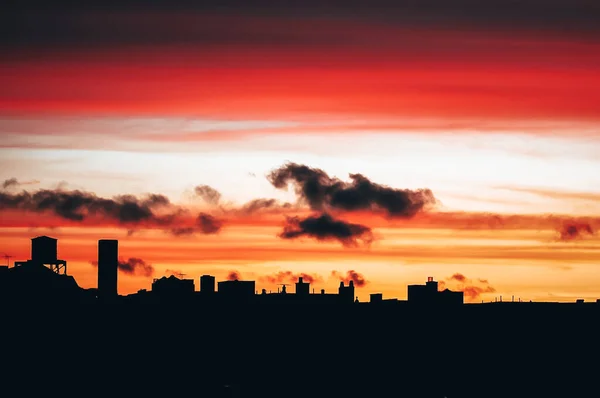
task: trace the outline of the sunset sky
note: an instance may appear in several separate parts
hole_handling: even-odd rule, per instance
[[[340,281],[355,278],[359,300],[368,301],[370,292],[405,299],[407,284],[422,283],[431,275],[452,290],[464,290],[466,301],[518,298],[537,301],[569,301],[600,298],[600,34],[600,5],[591,0],[525,0],[508,6],[502,0],[326,2],[314,1],[239,1],[187,2],[121,2],[119,7],[67,6],[12,8],[0,13],[0,185],[0,251],[20,261],[29,258],[30,239],[41,234],[57,238],[59,254],[81,287],[97,287],[97,239],[118,239],[123,269],[119,276],[120,295],[150,288],[152,279],[178,271],[196,280],[205,273],[224,281],[232,271],[257,282],[257,289],[277,290],[277,283],[293,283],[300,273],[314,279],[314,288],[335,292]]]

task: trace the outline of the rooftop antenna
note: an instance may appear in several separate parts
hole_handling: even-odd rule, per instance
[[[281,293],[286,293],[286,286],[290,286],[290,284],[288,284],[282,283],[277,285],[282,286]]]
[[[10,258],[13,258],[14,256],[6,254],[7,253],[3,253],[2,258],[3,256],[6,260],[7,261],[6,266],[9,267],[10,267]]]

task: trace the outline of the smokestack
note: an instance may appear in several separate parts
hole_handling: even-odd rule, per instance
[[[117,283],[118,259],[118,240],[98,240],[98,296],[101,298],[112,298],[118,296]]]

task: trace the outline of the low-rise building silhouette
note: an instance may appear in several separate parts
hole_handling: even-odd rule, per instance
[[[164,276],[160,278],[155,278],[152,283],[152,293],[164,297],[184,297],[193,295],[195,290],[194,279],[180,279],[173,275],[168,277]]]
[[[202,275],[200,278],[200,292],[204,294],[211,294],[215,293],[215,277],[210,275]]]
[[[339,297],[341,302],[347,302],[351,303],[354,302],[355,297],[354,295],[355,291],[354,282],[350,281],[348,287],[344,286],[344,281],[340,282],[340,283],[338,291],[339,291]]]
[[[429,277],[425,285],[408,285],[408,301],[410,304],[425,305],[462,305],[464,302],[464,292],[457,292],[446,289],[440,292],[438,289],[438,282],[433,279],[433,277]]]
[[[66,275],[67,273],[67,261],[58,258],[57,251],[57,239],[46,236],[39,236],[31,239],[31,259],[24,261],[16,261],[13,266],[17,267],[31,263],[47,267],[55,273]]]
[[[223,299],[230,300],[248,300],[252,299],[255,295],[255,290],[256,286],[255,281],[250,281],[229,280],[218,282],[218,292],[219,296]]]
[[[46,236],[40,236],[31,239],[31,258],[25,261],[15,261],[13,267],[4,266],[0,271],[0,295],[6,295],[18,300],[63,298],[69,300],[77,300],[83,297],[85,290],[80,288],[74,278],[66,273],[67,269],[65,260],[58,259],[57,252],[57,239]]]

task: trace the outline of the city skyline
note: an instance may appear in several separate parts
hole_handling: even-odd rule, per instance
[[[513,7],[502,2],[432,1],[425,6],[401,1],[346,2],[343,7],[312,1],[260,1],[252,5],[234,0],[226,2],[171,2],[166,7],[133,1],[127,4],[16,4],[2,11],[0,83],[0,254],[26,259],[30,237],[46,234],[60,239],[61,256],[69,259],[69,271],[84,287],[95,287],[95,244],[97,239],[119,239],[123,262],[141,271],[120,274],[119,291],[132,294],[169,270],[195,276],[210,274],[223,279],[232,271],[275,287],[268,279],[303,273],[319,277],[318,288],[332,289],[351,270],[369,282],[357,289],[361,301],[377,291],[388,297],[406,297],[403,287],[434,275],[453,289],[466,290],[465,302],[515,296],[534,301],[569,301],[600,298],[600,172],[600,36],[597,7],[586,0],[526,0]],[[325,198],[310,196],[289,164],[320,176]],[[136,214],[126,213],[134,204],[142,209]]]

